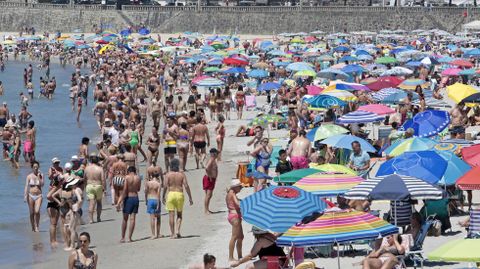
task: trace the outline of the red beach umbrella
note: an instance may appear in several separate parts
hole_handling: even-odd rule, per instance
[[[460,189],[465,190],[480,190],[480,167],[474,167],[474,168],[470,170],[457,180],[456,184]]]
[[[480,144],[476,145],[474,145],[469,147],[465,147],[461,149],[462,156],[464,161],[468,163],[470,165],[475,167],[476,166],[480,166]]]

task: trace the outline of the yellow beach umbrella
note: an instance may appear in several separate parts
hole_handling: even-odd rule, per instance
[[[469,96],[473,94],[478,92],[479,91],[472,86],[460,83],[456,82],[458,83],[452,84],[454,85],[447,86],[447,91],[448,97],[458,104],[460,101]]]
[[[322,91],[322,94],[326,94],[337,98],[343,101],[349,102],[353,102],[357,100],[357,97],[351,93],[347,91],[343,90],[331,90],[325,89],[327,90]]]
[[[353,170],[343,165],[335,164],[325,164],[319,165],[314,163],[310,163],[310,168],[317,169],[326,172],[342,173],[350,175],[357,175],[357,173]]]
[[[294,75],[294,77],[316,77],[316,75],[315,71],[311,70],[303,70],[296,72]]]

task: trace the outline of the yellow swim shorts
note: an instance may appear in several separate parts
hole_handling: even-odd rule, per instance
[[[86,191],[88,200],[93,200],[91,199],[100,200],[103,198],[103,189],[102,185],[98,185],[88,184],[86,186]]]
[[[183,192],[170,192],[167,194],[166,203],[166,210],[169,211],[174,211],[181,212],[183,211],[184,201],[184,196]]]

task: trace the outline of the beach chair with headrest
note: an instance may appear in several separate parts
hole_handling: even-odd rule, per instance
[[[409,260],[413,262],[414,268],[417,268],[419,264],[422,269],[425,258],[424,259],[423,244],[424,242],[429,230],[433,224],[435,216],[432,215],[427,217],[425,221],[422,225],[418,234],[416,238],[413,239],[413,244],[405,254],[401,262],[405,269],[406,267],[405,260]]]
[[[469,222],[467,238],[480,238],[480,208],[475,208],[477,209],[471,208],[470,211],[470,218]]]

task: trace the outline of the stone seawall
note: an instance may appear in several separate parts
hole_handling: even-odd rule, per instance
[[[359,7],[204,7],[200,10],[195,7],[148,7],[124,6],[122,10],[116,10],[114,6],[80,6],[31,4],[27,5],[16,3],[0,3],[0,31],[17,31],[25,26],[34,27],[39,31],[52,31],[59,30],[63,32],[81,31],[88,32],[92,30],[92,25],[102,25],[114,31],[118,31],[128,25],[144,23],[154,32],[172,33],[187,31],[197,31],[203,33],[276,34],[283,32],[293,32],[321,30],[326,32],[351,31],[378,31],[384,29],[402,29],[407,30],[436,28],[452,32],[461,30],[463,24],[479,18],[480,9],[468,9],[468,16],[465,16],[466,10],[461,8],[439,8],[427,9],[423,8]]]

